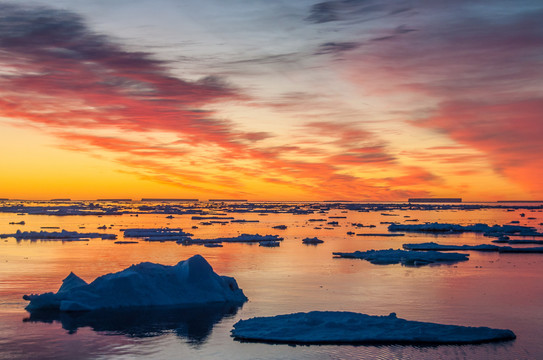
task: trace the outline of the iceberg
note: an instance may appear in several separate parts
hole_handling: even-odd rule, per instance
[[[448,344],[472,344],[512,340],[516,338],[515,334],[510,330],[494,329],[486,327],[475,327],[448,325],[425,322],[413,321],[397,318],[395,312],[385,316],[373,316],[360,313],[348,312],[314,311],[306,313],[298,313],[268,317],[257,317],[246,320],[241,320],[235,324],[231,334],[236,340],[256,342],[300,344],[308,345],[313,344],[427,344],[431,345]]]
[[[440,263],[450,263],[469,260],[469,254],[451,253],[444,253],[436,251],[421,252],[389,249],[387,250],[369,250],[364,252],[356,251],[352,253],[334,252],[333,255],[340,258],[353,258],[366,260],[373,264],[385,265],[402,263],[402,265],[413,266],[417,266]]]
[[[280,246],[280,242],[279,241],[267,240],[265,241],[261,241],[259,242],[259,246],[264,247],[278,247]]]
[[[47,309],[65,311],[88,311],[100,309],[112,309],[130,307],[170,306],[184,306],[226,302],[237,303],[248,301],[234,278],[216,274],[209,263],[201,255],[196,255],[188,259],[180,262],[176,265],[170,266],[146,262],[135,265],[116,273],[107,274],[99,277],[89,284],[72,273],[66,278],[57,293],[51,293],[24,295],[23,299],[30,301],[26,309],[30,310]]]

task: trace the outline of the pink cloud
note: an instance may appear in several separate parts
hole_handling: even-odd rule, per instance
[[[292,144],[264,147],[258,143],[273,136],[269,133],[239,131],[232,121],[217,118],[210,106],[225,101],[240,101],[248,99],[248,95],[218,78],[209,76],[197,81],[188,81],[175,77],[170,73],[167,62],[153,58],[152,54],[125,50],[106,36],[94,33],[79,16],[70,12],[42,7],[25,7],[14,5],[0,5],[0,20],[5,26],[0,27],[0,63],[10,67],[10,72],[0,74],[0,115],[39,127],[62,140],[64,147],[78,151],[104,150],[114,154],[114,159],[140,176],[155,181],[184,187],[196,191],[229,195],[246,194],[241,178],[254,178],[300,189],[313,198],[368,198],[397,199],[407,195],[424,195],[425,191],[408,191],[409,180],[423,182],[436,180],[431,176],[403,168],[395,162],[395,156],[387,150],[387,145],[372,133],[356,125],[326,121],[313,121],[302,128],[309,139],[313,136],[324,136],[330,139],[327,144],[308,144],[301,140]],[[363,165],[369,168],[392,166],[410,174],[373,182],[342,172],[342,166]],[[180,140],[170,144],[148,143],[129,138],[134,133],[140,139],[156,131],[169,133]],[[213,148],[217,153],[205,158],[205,147]],[[179,159],[192,165],[188,169],[179,164]],[[236,160],[248,160],[250,165],[241,165]],[[108,131],[117,135],[104,136]],[[323,149],[330,145],[335,150]],[[235,172],[240,176],[226,175]]]
[[[541,86],[543,82],[543,59],[541,55],[543,48],[543,7],[525,8],[500,2],[481,7],[465,2],[450,2],[447,12],[441,3],[426,4],[424,16],[411,15],[399,21],[409,21],[408,26],[418,30],[367,44],[348,54],[348,75],[368,93],[381,96],[400,95],[414,100],[397,111],[404,114],[408,124],[436,131],[441,136],[447,136],[458,144],[479,151],[481,157],[461,156],[453,148],[449,157],[443,155],[441,149],[428,149],[427,156],[417,155],[421,165],[428,160],[445,161],[487,166],[495,170],[497,176],[503,176],[522,187],[532,198],[543,198],[542,165],[539,154],[543,153],[543,144],[539,139],[543,133],[543,92]],[[468,168],[459,173],[473,177],[473,170]]]

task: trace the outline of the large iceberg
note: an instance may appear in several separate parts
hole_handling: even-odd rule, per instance
[[[511,330],[493,329],[486,327],[472,327],[440,324],[405,320],[396,317],[395,313],[385,316],[373,316],[359,313],[347,312],[315,311],[314,312],[289,314],[270,317],[258,317],[240,321],[235,324],[231,334],[236,340],[259,342],[301,344],[405,344],[470,344],[511,340],[517,338]]]
[[[234,278],[216,274],[208,262],[201,255],[196,255],[173,266],[157,264],[146,262],[131,266],[123,271],[104,275],[99,277],[89,284],[72,273],[66,278],[57,293],[50,292],[42,294],[23,295],[23,299],[31,301],[26,309],[30,311],[40,309],[56,309],[62,311],[86,311],[113,308],[161,306],[183,306],[225,302],[244,303],[247,299]]]
[[[389,249],[387,250],[379,250],[357,251],[350,253],[336,252],[332,253],[337,257],[346,258],[353,258],[366,260],[374,264],[384,265],[401,263],[401,264],[409,266],[418,266],[439,263],[450,263],[469,260],[469,254],[451,253],[444,253],[436,251],[432,251],[424,252]]]

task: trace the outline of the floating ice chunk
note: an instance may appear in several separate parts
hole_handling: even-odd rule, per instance
[[[488,244],[472,245],[444,245],[438,244],[434,242],[430,242],[426,243],[421,243],[403,244],[402,247],[407,250],[424,251],[432,250],[433,251],[456,251],[461,250],[490,251],[495,251],[497,252],[500,248],[500,246]]]
[[[356,236],[371,236],[388,237],[394,237],[403,236],[406,234],[398,233],[358,233],[360,234],[356,234]]]
[[[204,244],[204,246],[210,248],[223,247],[223,245],[219,243],[206,243],[208,244]]]
[[[427,223],[425,224],[390,224],[388,228],[389,231],[400,231],[421,232],[444,233],[454,233],[471,232],[484,233],[489,236],[499,236],[503,234],[539,235],[533,227],[509,225],[498,225],[490,226],[486,224],[476,224],[463,226],[458,224],[440,223]]]
[[[147,262],[132,266],[122,271],[101,276],[88,285],[72,273],[64,280],[64,284],[57,293],[51,293],[26,295],[22,297],[30,302],[26,310],[47,309],[57,309],[63,311],[73,311],[92,310],[110,308],[160,306],[182,306],[200,304],[228,302],[241,303],[247,300],[234,278],[217,275],[207,261],[201,255],[196,255],[173,266],[161,265]]]
[[[404,320],[396,317],[395,313],[385,316],[373,316],[359,313],[347,312],[315,311],[307,313],[298,313],[268,317],[259,317],[246,320],[241,320],[235,324],[231,334],[236,340],[260,342],[302,344],[378,344],[382,343],[405,344],[470,344],[511,340],[517,338],[511,330],[492,329],[487,327],[470,327]]]
[[[374,264],[379,264],[383,265],[390,264],[396,264],[400,263],[404,265],[417,266],[438,263],[450,263],[469,260],[469,254],[451,253],[445,253],[434,251],[422,252],[388,249],[390,250],[371,250],[363,252],[357,251],[350,253],[335,252],[332,254],[342,258],[353,258],[366,260]]]
[[[147,241],[156,241],[160,242],[171,241],[178,241],[183,240],[194,235],[189,233],[184,232],[181,228],[151,228],[147,229],[137,228],[133,228],[131,229],[126,229],[122,230],[125,238],[143,238]]]
[[[223,238],[222,241],[225,242],[251,242],[272,241],[277,241],[282,240],[284,239],[278,236],[279,235],[275,235],[245,234],[238,235],[240,236],[229,238]]]
[[[309,238],[305,238],[301,241],[305,244],[316,245],[324,242],[323,240],[319,239],[316,237],[311,238],[307,237]]]
[[[230,243],[238,242],[243,243],[253,243],[267,241],[279,241],[284,239],[276,235],[245,234],[240,235],[235,237],[229,237],[206,239],[188,238],[178,242],[186,245],[197,244],[221,243],[225,242]]]
[[[407,250],[420,251],[453,251],[464,250],[487,251],[493,251],[503,253],[543,253],[543,247],[525,247],[515,248],[508,246],[500,246],[487,244],[475,245],[442,245],[432,242],[427,243],[413,244],[403,244],[403,248]],[[527,241],[519,240],[519,244],[534,243],[534,241]],[[513,239],[508,241],[515,243]]]
[[[75,231],[71,231],[63,230],[59,232],[35,231],[23,231],[17,230],[16,234],[0,234],[0,238],[14,237],[18,240],[32,240],[36,239],[53,240],[67,240],[72,239],[91,238],[112,239],[116,239],[117,235],[113,234],[93,233],[79,233]]]
[[[267,240],[265,241],[261,241],[259,242],[259,246],[266,247],[278,247],[280,246],[280,242],[279,241]]]

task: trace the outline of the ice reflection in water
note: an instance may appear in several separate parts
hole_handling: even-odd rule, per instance
[[[111,309],[82,312],[38,311],[32,311],[28,318],[23,319],[24,322],[36,322],[51,323],[60,322],[63,328],[71,334],[75,334],[79,328],[88,327],[97,332],[103,332],[115,335],[124,335],[130,337],[149,337],[158,336],[168,333],[174,333],[180,338],[185,339],[191,344],[198,345],[204,343],[210,334],[214,326],[225,317],[234,317],[241,305],[228,304],[217,304],[180,308],[151,308]]]

